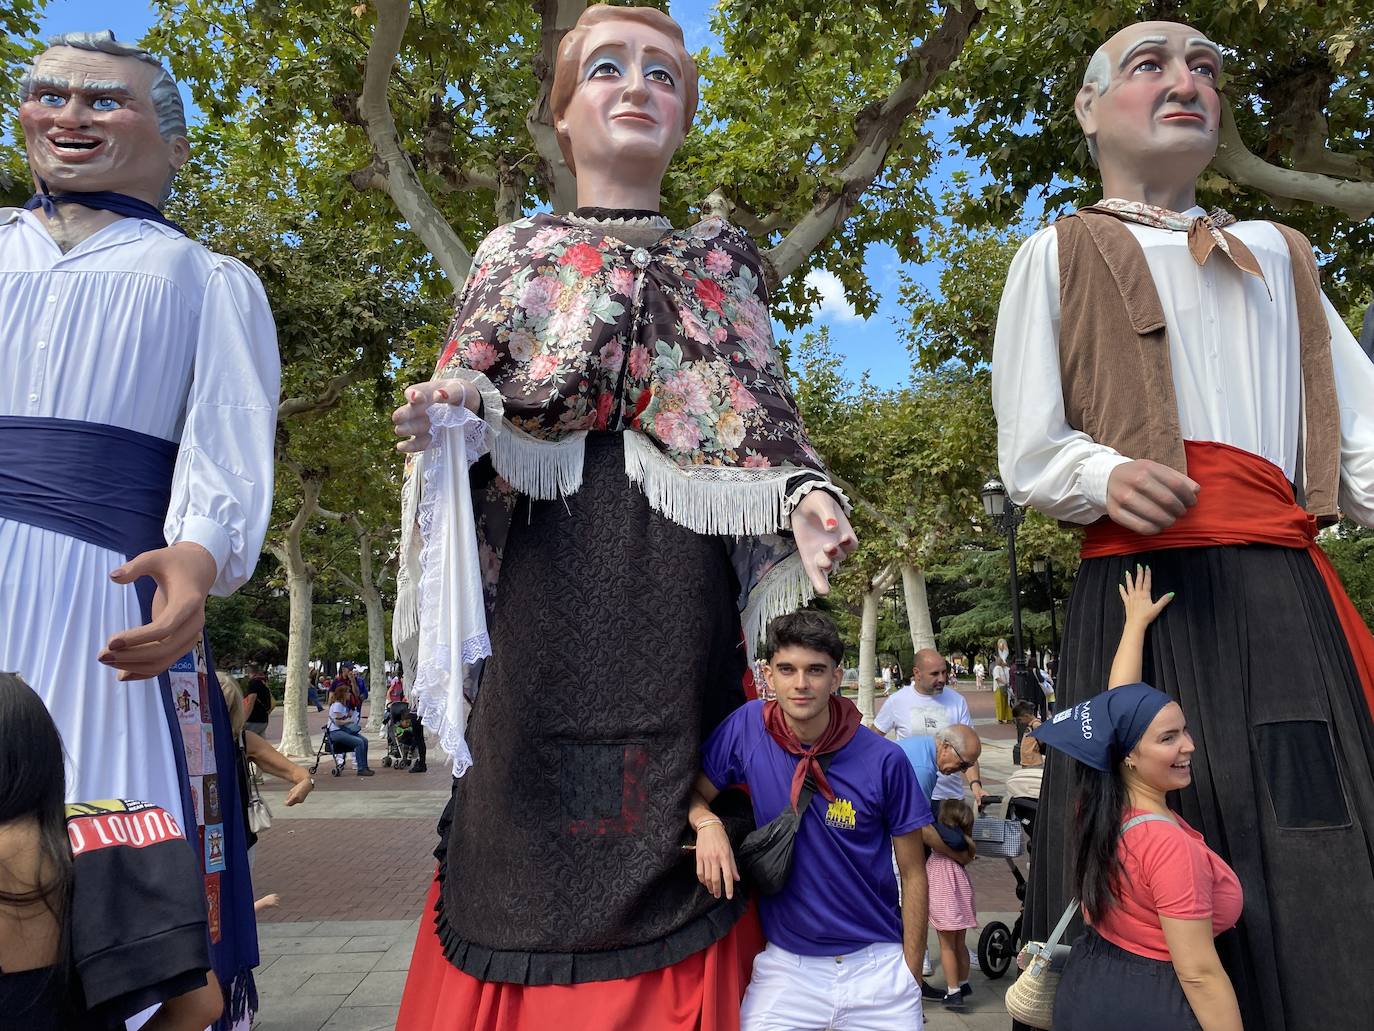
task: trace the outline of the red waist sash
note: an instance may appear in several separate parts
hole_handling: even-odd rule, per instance
[[[1280,468],[1253,453],[1222,443],[1184,441],[1189,476],[1201,485],[1197,504],[1168,529],[1154,536],[1139,535],[1105,518],[1089,527],[1081,549],[1081,558],[1120,556],[1155,550],[1234,545],[1263,544],[1306,550],[1322,576],[1348,643],[1369,707],[1374,714],[1374,637],[1346,593],[1325,551],[1316,543],[1317,521],[1294,501],[1292,489]]]

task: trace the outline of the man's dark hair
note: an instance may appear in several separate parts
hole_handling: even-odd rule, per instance
[[[1013,705],[1012,710],[1013,717],[1033,717],[1038,713],[1035,704],[1029,701],[1019,701]]]
[[[837,665],[842,664],[845,648],[838,631],[831,619],[818,611],[802,610],[793,613],[777,617],[771,621],[768,627],[764,649],[764,657],[770,662],[779,649],[790,646],[802,647],[829,655]]]

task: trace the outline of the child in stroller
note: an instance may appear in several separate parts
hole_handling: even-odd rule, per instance
[[[413,712],[405,700],[390,701],[384,721],[386,727],[387,753],[383,760],[383,766],[398,769],[408,769],[414,773],[422,773],[426,771],[423,729],[418,715]]]

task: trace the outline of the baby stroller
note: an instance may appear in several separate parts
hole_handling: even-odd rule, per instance
[[[354,744],[341,740],[335,741],[332,732],[334,728],[331,724],[326,724],[323,728],[323,734],[321,742],[310,771],[312,776],[317,772],[323,755],[330,754],[333,758],[333,767],[330,772],[332,776],[339,777],[345,769],[347,754],[354,750]]]
[[[417,732],[409,705],[403,700],[389,703],[384,722],[386,729],[387,752],[382,761],[384,767],[399,769],[409,769],[416,760],[415,736]]]
[[[1005,830],[1001,846],[981,838],[979,826],[975,825],[975,841],[980,856],[999,856],[1005,859],[1016,881],[1016,896],[1022,907],[1011,928],[999,921],[991,921],[984,928],[978,940],[977,953],[980,970],[992,981],[1005,975],[1022,947],[1024,905],[1027,881],[1014,860],[1024,852],[1023,841],[1030,840],[1038,807],[1038,798],[1017,797],[1010,800],[1006,821],[979,819],[978,824],[1002,824]],[[1002,802],[1001,796],[986,795],[983,800],[983,806]],[[1015,841],[1011,840],[1013,824],[1020,825],[1015,831]]]

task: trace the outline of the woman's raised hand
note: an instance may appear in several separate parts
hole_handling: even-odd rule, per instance
[[[1174,598],[1174,592],[1169,592],[1155,601],[1152,596],[1152,575],[1149,567],[1137,564],[1134,573],[1128,570],[1123,584],[1118,587],[1126,612],[1126,623],[1147,626],[1154,621],[1159,614]]]

